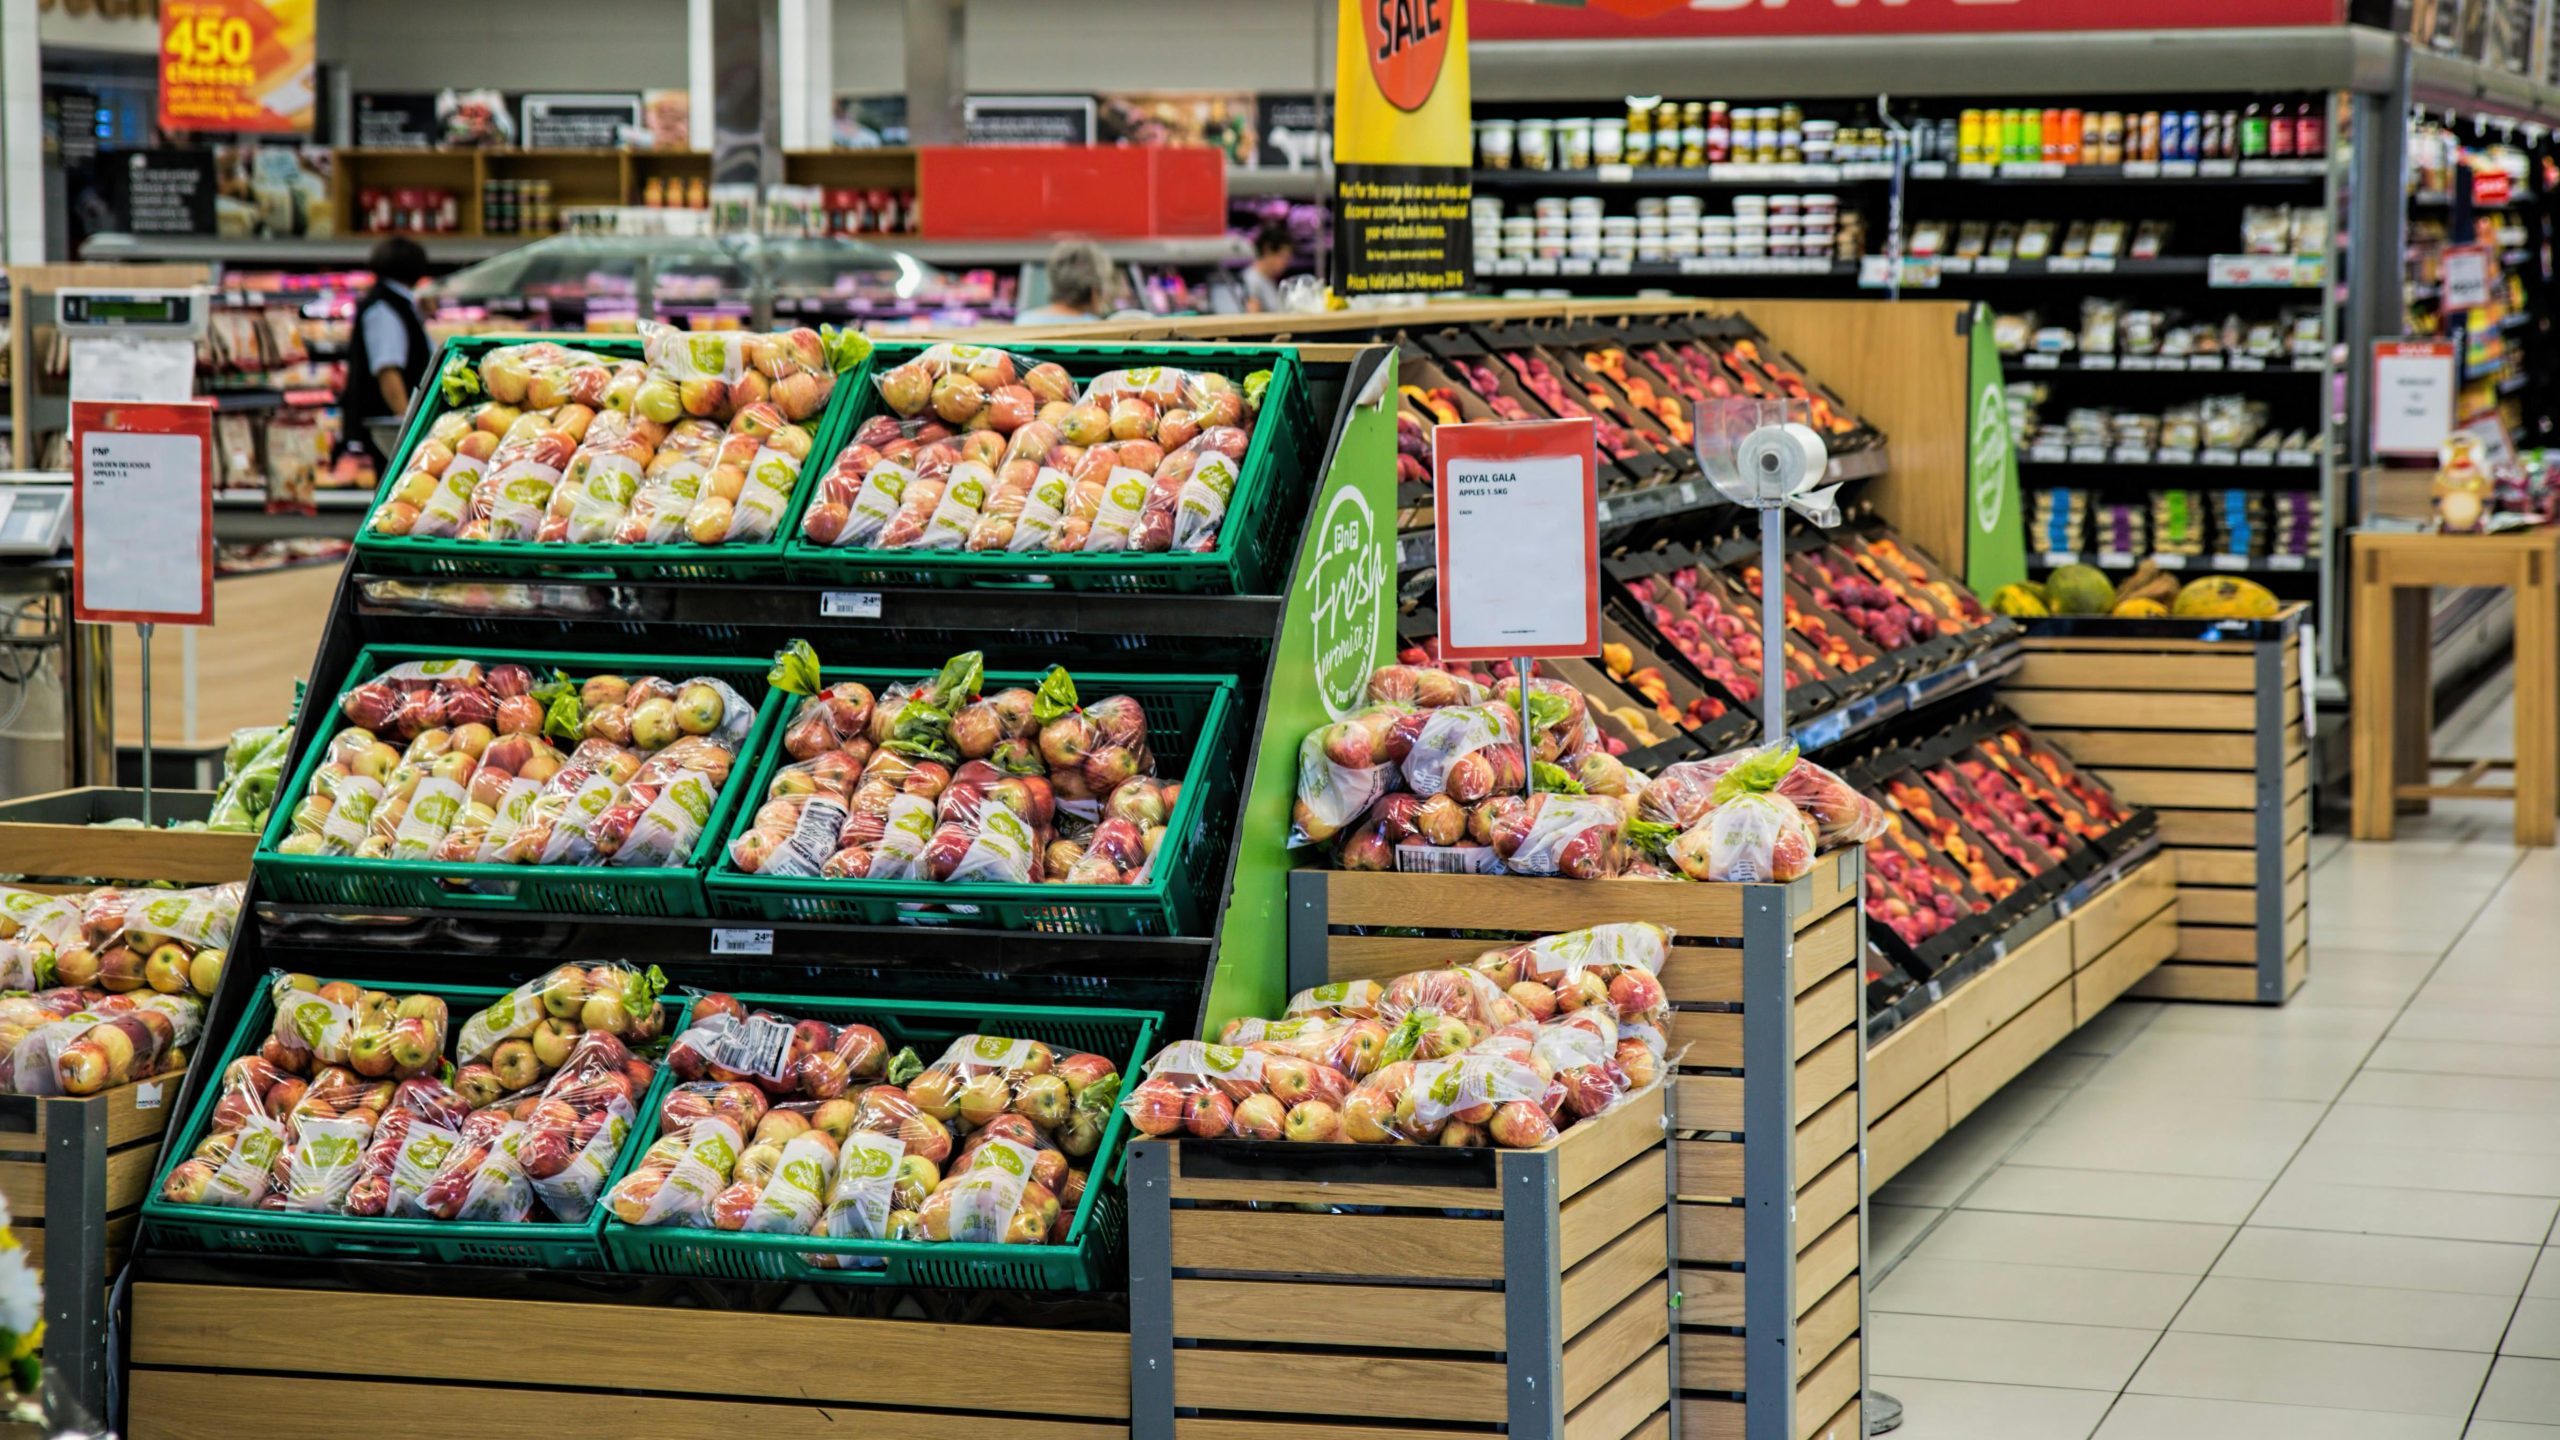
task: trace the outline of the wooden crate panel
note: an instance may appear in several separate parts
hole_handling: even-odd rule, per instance
[[[1684,1394],[1680,1401],[1682,1440],[1745,1440],[1743,1402]],[[1806,1440],[1864,1440],[1860,1403],[1853,1397],[1847,1405],[1817,1426]]]
[[[1853,1093],[1840,1095],[1814,1116],[1797,1127],[1795,1146],[1795,1172],[1799,1177],[1817,1175],[1835,1159],[1854,1150],[1859,1140],[1858,1097]]]
[[[1668,1406],[1671,1400],[1668,1344],[1658,1344],[1626,1369],[1597,1394],[1570,1412],[1562,1429],[1566,1440],[1668,1440]]]
[[[1933,1010],[1944,1013],[1945,1051],[1950,1060],[1962,1056],[1997,1032],[2004,1024],[2068,978],[2072,970],[2073,947],[2070,924],[2058,924],[2048,928],[1945,996]]]
[[[1744,1127],[1744,1080],[1741,1076],[1677,1075],[1676,1124],[1680,1130],[1694,1132],[1738,1132]],[[1798,1095],[1820,1092],[1828,1057],[1819,1051],[1797,1062]],[[1673,1045],[1680,1044],[1680,1031],[1674,1026]]]
[[[1842,1029],[1798,1064],[1795,1097],[1795,1120],[1803,1122],[1855,1085],[1860,1036],[1855,1029]]]
[[[789,1395],[814,1403],[984,1411],[1024,1419],[1049,1415],[1126,1422],[1130,1406],[1128,1333],[607,1304],[406,1295],[397,1300],[404,1323],[417,1326],[408,1345],[333,1346],[322,1360],[341,1378],[375,1377],[464,1382],[435,1388],[436,1395],[476,1395],[473,1385],[517,1385],[526,1378],[526,1336],[587,1358],[590,1374],[646,1378],[660,1391],[712,1399]],[[380,1326],[384,1296],[353,1292],[145,1282],[133,1287],[131,1360],[139,1368],[238,1370],[244,1366],[243,1334],[362,1334]],[[991,1344],[1031,1346],[1057,1367],[1032,1394],[1004,1366],[954,1367],[949,1358]],[[226,1405],[211,1414],[229,1429],[170,1433],[237,1434],[240,1415],[267,1411]],[[670,1365],[670,1355],[719,1353],[717,1366]],[[634,1434],[705,1433],[691,1426],[634,1424]],[[351,1410],[340,1410],[334,1428],[307,1433],[343,1437]],[[557,1434],[588,1433],[588,1424],[562,1419]],[[494,1422],[451,1426],[459,1434],[503,1428]],[[847,1354],[862,1356],[861,1365],[821,1363]],[[288,1349],[269,1351],[283,1364],[300,1359]]]
[[[1479,1349],[1488,1333],[1498,1333],[1505,1322],[1504,1296],[1498,1290],[1442,1287],[1340,1285],[1280,1281],[1176,1278],[1173,1283],[1175,1309],[1185,1338],[1331,1346],[1343,1341],[1345,1315],[1361,1316],[1360,1340],[1363,1346],[1441,1351]],[[1654,1257],[1657,1273],[1662,1265],[1659,1246]]]
[[[1745,1275],[1739,1270],[1684,1267],[1680,1272],[1682,1301],[1680,1322],[1685,1326],[1742,1327],[1745,1322]],[[1706,1258],[1689,1254],[1684,1246],[1682,1260],[1694,1261]],[[1686,1382],[1693,1386],[1699,1384],[1694,1378]]]
[[[1861,1293],[1858,1277],[1852,1276],[1836,1285],[1800,1317],[1797,1330],[1798,1362],[1797,1378],[1801,1380],[1817,1369],[1822,1362],[1858,1331]]]
[[[1830,1424],[1830,1417],[1857,1398],[1863,1378],[1859,1341],[1854,1335],[1800,1383],[1797,1400],[1797,1440],[1819,1440]]]
[[[1631,1357],[1642,1357],[1670,1338],[1669,1286],[1665,1280],[1658,1278],[1563,1347],[1562,1364],[1564,1405],[1570,1410],[1582,1405],[1628,1369]]]
[[[1809,1181],[1800,1174],[1796,1211],[1797,1240],[1800,1251],[1828,1236],[1842,1217],[1851,1217],[1857,1205],[1857,1157],[1853,1153],[1836,1160]]]
[[[1502,1363],[1367,1353],[1291,1352],[1281,1364],[1271,1352],[1191,1348],[1174,1351],[1174,1402],[1177,1407],[1259,1412],[1276,1415],[1372,1416],[1383,1410],[1421,1420],[1493,1423],[1507,1416],[1507,1378]]]
[[[1558,1236],[1561,1264],[1567,1270],[1659,1211],[1666,1202],[1668,1159],[1666,1148],[1658,1146],[1623,1165],[1615,1174],[1566,1201],[1558,1211]]]
[[[1678,1063],[1687,1068],[1740,1069],[1744,1066],[1745,1016],[1739,1011],[1691,1010],[1678,1011],[1670,1041],[1681,1050]],[[1802,1060],[1855,1021],[1859,993],[1857,972],[1834,966],[1826,980],[1798,998],[1795,1019],[1795,1055]]]
[[[1866,1081],[1867,1105],[1870,1116],[1889,1111],[1941,1073],[1949,1056],[1943,1005],[1926,1009],[1875,1044],[1868,1053]]]
[[[2086,730],[2040,730],[2039,735],[2080,765],[2090,767],[2181,768],[2216,770],[2247,770],[2256,766],[2256,735],[2249,732],[2163,732],[2090,729]]]
[[[2088,965],[2105,954],[2124,937],[2174,902],[2173,866],[2163,858],[2155,857],[2091,900],[2070,917],[2075,968]]]
[[[2252,695],[2143,694],[2084,691],[2037,691],[2002,687],[2001,700],[2031,727],[2060,729],[2114,727],[2185,731],[2243,731],[2255,726],[2257,705]],[[2289,721],[2298,715],[2298,705],[2288,715]]]
[[[1738,946],[1681,943],[1677,938],[1661,976],[1668,998],[1675,1002],[1737,1004],[1742,1001],[1742,952]],[[1796,988],[1798,995],[1856,958],[1857,912],[1838,909],[1797,936],[1793,958]]]
[[[1868,1131],[1868,1187],[1871,1195],[1945,1134],[1948,1128],[1947,1080],[1940,1074],[1881,1119],[1872,1123]]]
[[[107,1155],[105,1208],[111,1212],[139,1205],[148,1189],[159,1158],[160,1146],[148,1142],[128,1146]],[[45,1218],[45,1163],[20,1158],[0,1162],[0,1197],[5,1197],[12,1219],[38,1223]]]
[[[2126,803],[2151,807],[2243,810],[2255,807],[2257,783],[2253,772],[2100,768],[2097,773]]]
[[[128,1433],[135,1440],[224,1440],[242,1435],[246,1417],[254,1417],[254,1432],[268,1440],[341,1440],[366,1428],[359,1416],[433,1416],[435,1429],[454,1434],[531,1433],[561,1435],[840,1437],[848,1432],[897,1436],[904,1440],[981,1440],[995,1434],[1032,1440],[1127,1440],[1128,1424],[1058,1420],[1039,1414],[964,1414],[743,1398],[700,1399],[559,1389],[411,1384],[306,1376],[139,1369],[132,1375]]]
[[[1649,1280],[1666,1273],[1670,1219],[1658,1211],[1566,1272],[1561,1291],[1561,1331],[1567,1338],[1578,1334]],[[1492,1325],[1497,1328],[1503,1323],[1500,1297],[1494,1292],[1468,1292],[1490,1298],[1493,1308]],[[1477,1327],[1470,1343],[1480,1343],[1485,1330]],[[1422,1348],[1465,1348],[1457,1343]],[[1338,1309],[1333,1334],[1339,1339]]]
[[[1740,1392],[1747,1388],[1746,1367],[1747,1340],[1740,1334],[1711,1333],[1685,1328],[1680,1337],[1680,1378],[1683,1389]],[[1684,1320],[1687,1315],[1684,1293]]]
[[[2252,925],[2257,917],[2258,891],[2253,887],[2181,886],[2177,893],[2178,917],[2183,925]],[[2289,914],[2307,908],[2308,871],[2297,871],[2283,881],[2283,912]]]
[[[2172,847],[2210,847],[2228,849],[2247,849],[2256,843],[2256,817],[2254,811],[2162,808],[2157,813],[2163,844]],[[2298,792],[2286,800],[2283,830],[2289,836],[2308,830],[2310,813],[2308,794]]]
[[[2260,931],[2252,927],[2187,925],[2180,930],[2176,958],[2182,961],[2242,965],[2255,965],[2259,954]],[[2286,921],[2283,939],[2294,941],[2307,936],[2307,910],[2294,912]]]
[[[1288,1255],[1294,1272],[1353,1276],[1391,1275],[1438,1279],[1497,1280],[1502,1277],[1501,1221],[1396,1215],[1333,1215],[1262,1211],[1185,1209],[1172,1213],[1171,1262],[1176,1269],[1232,1267],[1238,1257]]]
[[[1996,1033],[1948,1066],[1950,1124],[1960,1121],[2003,1085],[2045,1053],[2073,1029],[2074,1003],[2070,985],[2061,985],[2008,1022]]]
[[[2105,1007],[2170,956],[2177,949],[2181,932],[2174,911],[2164,909],[2073,978],[2075,1026],[2088,1024]]]
[[[2028,650],[2019,669],[2003,688],[2081,690],[2149,695],[2156,692],[2253,692],[2255,685],[2255,658],[2247,653],[2160,655],[2055,652],[2036,647]]]
[[[1798,1258],[1796,1276],[1799,1316],[1842,1280],[1858,1272],[1860,1235],[1858,1215],[1850,1213],[1835,1221],[1810,1244],[1805,1246]]]
[[[2158,967],[2128,993],[2140,998],[2231,1003],[2251,1003],[2257,1000],[2255,967],[2217,963],[2192,963],[2173,960]],[[2289,999],[2307,978],[2307,946],[2287,957],[2283,997]]]
[[[1584,882],[1503,876],[1424,875],[1387,872],[1327,871],[1325,875],[1327,921],[1332,926],[1399,926],[1435,930],[1491,930],[1529,934],[1551,934],[1608,922],[1645,921],[1667,925],[1678,935],[1699,939],[1740,939],[1744,887],[1737,885],[1591,886]],[[1817,856],[1812,872],[1796,882],[1802,902],[1795,922],[1800,930],[1846,901],[1857,887],[1856,851],[1843,849]]]

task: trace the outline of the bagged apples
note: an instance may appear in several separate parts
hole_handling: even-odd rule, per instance
[[[1621,1018],[1658,1025],[1670,1008],[1658,974],[1670,956],[1670,931],[1646,922],[1619,922],[1548,936],[1532,942],[1485,951],[1468,965],[1493,979],[1532,1018],[1543,1022],[1557,1015],[1604,1008]]]
[[[1058,1223],[1061,1208],[1055,1192],[1031,1179],[1038,1152],[1011,1139],[996,1138],[974,1154],[975,1163],[965,1173],[947,1175],[918,1212],[924,1240],[949,1243],[1037,1244],[1045,1242]]]
[[[422,1074],[440,1064],[448,1016],[444,1000],[428,993],[398,997],[343,981],[324,983],[311,975],[270,971],[269,992],[275,1010],[269,1037],[261,1053],[272,1064],[285,1071],[308,1076],[320,1065],[342,1065],[369,1079],[399,1079]]]
[[[690,1023],[668,1051],[668,1063],[682,1081],[748,1082],[774,1097],[800,1096],[823,1101],[846,1095],[857,1081],[866,1083],[893,1074],[913,1074],[915,1059],[908,1051],[892,1057],[885,1038],[877,1028],[857,1022],[838,1027],[820,1019],[799,1019],[765,1010],[748,1011],[734,996],[708,993],[697,998]]]
[[[1717,805],[1725,777],[1742,768],[1747,773],[1734,787],[1764,789],[1794,804],[1815,826],[1818,846],[1865,843],[1883,834],[1885,824],[1883,808],[1829,770],[1801,757],[1790,746],[1785,752],[1767,748],[1738,750],[1706,760],[1682,762],[1664,768],[1645,788],[1638,802],[1640,816],[1688,830]]]
[[[695,1119],[684,1130],[663,1134],[643,1156],[638,1166],[613,1189],[609,1202],[615,1216],[625,1224],[712,1228],[712,1201],[730,1184],[744,1144],[741,1134],[720,1118]]]
[[[544,1088],[519,1140],[516,1155],[533,1191],[551,1214],[568,1223],[582,1222],[595,1207],[654,1073],[654,1067],[632,1055],[612,1032],[592,1028],[582,1035]]]
[[[795,1111],[776,1110],[768,1114],[734,1167],[732,1183],[715,1196],[711,1209],[713,1228],[751,1233],[809,1234],[822,1218],[839,1156],[836,1140]]]
[[[69,986],[95,985],[112,993],[213,994],[236,924],[244,886],[235,884],[171,891],[103,889],[65,900],[77,906],[77,924],[65,929],[59,911],[34,906],[32,928],[23,930],[31,961],[50,956],[52,979]]]
[[[836,1239],[920,1238],[922,1221],[915,1214],[939,1183],[941,1174],[931,1161],[908,1155],[904,1142],[896,1136],[858,1128],[843,1138],[820,1223],[814,1233]],[[893,1226],[893,1216],[902,1212],[912,1218],[902,1227]],[[834,1257],[813,1256],[821,1265]],[[899,1227],[910,1233],[897,1235]]]
[[[1629,825],[1623,802],[1613,797],[1540,792],[1530,796],[1521,810],[1494,823],[1492,849],[1512,874],[1588,880],[1612,878],[1622,870],[1627,856],[1625,836]]]
[[[1119,1101],[1122,1109],[1141,1133],[1155,1138],[1185,1132],[1203,1138],[1254,1133],[1255,1138],[1276,1138],[1257,1135],[1262,1119],[1274,1119],[1284,1127],[1287,1113],[1268,1092],[1262,1078],[1266,1058],[1259,1050],[1179,1040],[1148,1060],[1142,1080]],[[1250,1114],[1254,1131],[1239,1130],[1239,1108],[1258,1099]]]
[[[521,1223],[532,1217],[537,1199],[522,1164],[522,1145],[538,1098],[527,1093],[472,1112],[462,1123],[459,1142],[420,1193],[417,1204],[430,1217],[443,1220]]]
[[[1694,880],[1785,883],[1810,871],[1818,843],[1814,822],[1776,789],[1799,761],[1793,745],[1785,749],[1755,752],[1728,767],[1715,781],[1704,809],[1669,844],[1669,858]]]
[[[0,886],[0,990],[30,991],[48,988],[56,983],[58,954],[65,946],[77,947],[80,934],[81,908],[76,897],[64,897]]]

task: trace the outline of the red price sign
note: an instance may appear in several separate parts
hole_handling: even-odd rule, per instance
[[[1433,460],[1440,656],[1449,660],[1596,655],[1600,648],[1595,425],[1588,417],[1543,422],[1443,424],[1434,431]]]
[[[157,119],[163,130],[280,133],[308,133],[313,129],[315,57],[314,0],[162,0]]]
[[[79,401],[72,405],[75,441],[72,521],[75,619],[87,623],[211,624],[213,616],[212,493],[212,404],[203,401],[163,404]]]
[[[2471,180],[2474,204],[2481,207],[2503,207],[2511,201],[2513,184],[2510,176],[2501,169],[2479,169],[2473,171]]]

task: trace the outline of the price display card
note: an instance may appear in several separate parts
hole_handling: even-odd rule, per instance
[[[2454,423],[2457,383],[2455,342],[2445,339],[2392,339],[2373,342],[2373,396],[2370,447],[2378,455],[2433,459]]]
[[[212,508],[212,405],[208,402],[148,404],[81,401],[73,405],[74,458],[73,523],[75,618],[88,623],[210,624],[213,610]]]
[[[1592,656],[1600,651],[1595,425],[1588,417],[1542,422],[1443,424],[1433,432],[1440,654],[1447,659],[1500,659],[1518,656]]]

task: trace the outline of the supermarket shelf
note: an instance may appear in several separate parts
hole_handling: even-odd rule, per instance
[[[2291,358],[2268,359],[2254,356],[2194,355],[2184,357],[2101,354],[2051,354],[2029,353],[2003,358],[2004,373],[2014,376],[2073,371],[2120,373],[2164,372],[2305,374],[2316,375],[2327,373],[2326,361]]]
[[[2190,570],[2225,573],[2306,573],[2318,570],[2319,556],[2283,555],[2242,556],[2219,554],[2195,556],[2161,553],[2145,556],[2130,552],[2110,552],[2042,551],[2029,553],[2028,562],[2031,568],[2051,569],[2074,564],[2086,564],[2102,569],[2130,569],[2147,560],[2163,571]]]
[[[81,247],[83,261],[166,261],[280,265],[361,265],[380,236],[364,235],[323,239],[145,235],[106,233],[91,236]],[[533,237],[470,238],[453,236],[412,235],[426,251],[430,264],[457,265],[480,261],[520,246]]]
[[[1704,478],[1601,496],[1596,504],[1603,540],[1631,526],[1688,512],[1729,506]],[[1824,478],[1826,483],[1856,481],[1884,474],[1890,467],[1889,450],[1882,447],[1845,454],[1833,460]],[[1427,529],[1400,533],[1397,542],[1398,571],[1405,574],[1434,564],[1434,533]]]
[[[2012,278],[2019,279],[2092,275],[2132,277],[2205,275],[2210,261],[2204,256],[2174,256],[2149,259],[2066,258],[2058,257],[2041,260],[1939,257],[1936,262],[1943,274],[1990,278]]]
[[[1104,242],[1114,264],[1210,265],[1251,259],[1250,237],[1223,234],[1214,236],[1126,239],[1109,239]],[[1020,240],[942,240],[908,239],[895,242],[896,249],[930,265],[999,265],[1044,263],[1056,244],[1054,239]]]
[[[1493,261],[1478,266],[1479,278],[1599,278],[1662,279],[1705,276],[1725,278],[1772,277],[1854,277],[1861,267],[1855,262],[1842,262],[1823,257],[1689,257],[1678,260],[1654,262],[1598,259],[1550,259]]]
[[[1584,169],[1478,169],[1473,172],[1473,187],[1478,191],[1614,188],[1625,187],[1674,191],[1723,186],[1777,187],[1820,186],[1890,180],[1893,167],[1887,162],[1817,163],[1766,163],[1730,162],[1693,167],[1605,165]]]
[[[2529,379],[2527,375],[2520,373],[2503,378],[2497,385],[2497,393],[2503,397],[2521,392],[2526,386]]]
[[[318,490],[313,497],[314,508],[324,513],[335,511],[361,513],[370,509],[374,497],[371,490]],[[223,490],[215,492],[213,498],[217,513],[229,510],[265,510],[268,502],[266,492],[258,490]]]
[[[2213,447],[2194,449],[2160,449],[2132,446],[2076,445],[2029,445],[2017,451],[2021,464],[2085,467],[2235,469],[2316,467],[2320,459],[2316,450],[2241,450]]]
[[[1272,196],[1297,199],[1317,198],[1326,192],[1320,171],[1230,166],[1225,180],[1230,197],[1255,197]]]
[[[1987,651],[1886,690],[1862,696],[1790,726],[1790,737],[1809,755],[1863,733],[1895,717],[2016,671],[2023,662],[2023,642],[2014,634]]]
[[[395,643],[434,643],[439,631],[449,637],[453,620],[540,616],[565,624],[645,622],[718,627],[787,627],[796,630],[975,629],[1032,635],[1155,635],[1193,639],[1266,639],[1276,632],[1284,596],[1194,596],[997,588],[841,588],[777,583],[653,582],[643,588],[612,581],[456,581],[450,589],[457,603],[442,603],[424,593],[437,583],[428,578],[359,572],[359,610],[373,639]]]
[[[1946,179],[1972,182],[2111,185],[2149,182],[2188,185],[2217,182],[2271,183],[2316,180],[2326,176],[2331,160],[2321,157],[2129,162],[2118,164],[2068,164],[2056,161],[2018,161],[1991,163],[1914,162],[1909,177],[1916,180]]]

